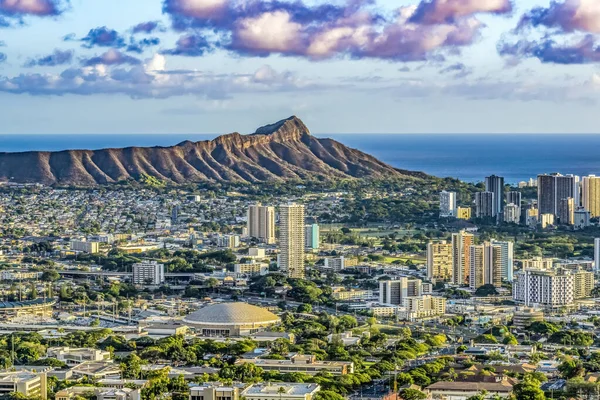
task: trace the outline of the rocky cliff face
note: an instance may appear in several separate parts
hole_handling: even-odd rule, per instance
[[[297,179],[302,180],[311,179],[330,180],[346,178],[420,177],[424,174],[399,170],[379,161],[373,157],[357,150],[349,148],[334,140],[314,138],[301,120],[293,117],[259,128],[254,134],[246,135],[235,133],[224,135],[210,141],[193,142],[187,141],[171,147],[134,147],[117,149],[87,150],[74,150],[55,152],[0,153],[0,182],[39,183],[50,185],[66,185],[89,186],[112,183],[147,175],[166,181],[177,183],[216,181],[256,182]]]

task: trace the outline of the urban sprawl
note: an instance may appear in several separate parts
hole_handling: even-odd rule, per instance
[[[516,185],[505,184],[504,177],[490,176],[476,186],[450,179],[408,180],[398,183],[344,183],[334,187],[289,184],[273,185],[209,185],[174,187],[163,185],[116,185],[90,189],[49,187],[7,183],[0,186],[0,399],[102,400],[183,399],[196,400],[479,400],[507,398],[521,400],[600,399],[600,306],[596,281],[600,267],[600,177],[545,174]]]

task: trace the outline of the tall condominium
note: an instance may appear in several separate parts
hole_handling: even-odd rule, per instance
[[[575,201],[573,197],[570,197],[559,200],[558,216],[558,220],[560,224],[565,225],[574,225],[575,221]]]
[[[271,206],[264,206],[259,203],[249,206],[247,217],[247,221],[248,235],[257,239],[267,244],[272,244],[276,243],[275,232],[275,209]]]
[[[600,238],[595,238],[594,241],[594,268],[597,272],[598,271],[600,270]]]
[[[501,257],[501,247],[487,242],[480,245],[474,245],[470,247],[470,268],[469,285],[471,289],[476,289],[484,285],[492,285],[496,287],[500,287],[502,282],[501,276],[502,272]]]
[[[520,222],[521,212],[521,208],[515,204],[511,203],[508,203],[504,208],[504,213],[503,218],[505,223],[510,223],[519,224]]]
[[[165,269],[164,264],[159,263],[155,261],[143,261],[145,262],[137,263],[133,264],[132,269],[132,282],[137,285],[159,285],[165,282]]]
[[[486,191],[487,192],[479,192],[475,194],[476,218],[489,218],[494,217],[498,214],[494,214],[494,208],[495,202],[494,197],[494,193]]]
[[[592,272],[585,271],[579,268],[573,270],[561,268],[551,270],[540,270],[528,269],[517,272],[513,285],[513,299],[528,306],[533,305],[540,305],[553,308],[573,305],[573,300],[589,297],[594,286],[594,277]]]
[[[467,284],[469,283],[470,261],[470,246],[474,244],[474,236],[471,234],[464,231],[452,234],[453,267],[452,282],[457,285]]]
[[[515,191],[510,191],[506,193],[506,204],[513,204],[517,206],[518,208],[518,212],[519,220],[519,221],[515,222],[519,224],[522,213],[522,196],[521,192]]]
[[[514,243],[510,241],[505,241],[491,240],[492,245],[500,247],[501,261],[501,278],[511,283],[513,279],[514,263]]]
[[[558,217],[559,203],[561,199],[569,198],[573,198],[576,203],[578,203],[579,197],[579,178],[575,176],[571,175],[564,176],[559,174],[546,174],[538,176],[538,207],[540,215],[545,214],[551,214]]]
[[[505,195],[504,194],[504,179],[505,178],[493,175],[485,178],[485,185],[486,191],[494,194],[493,201],[492,217],[501,217],[502,211],[503,213]]]
[[[599,217],[600,215],[600,178],[594,175],[590,175],[582,178],[581,189],[581,205],[584,209],[589,211],[592,218]]]
[[[318,250],[320,246],[320,229],[318,224],[310,224],[305,227],[305,243],[306,249],[313,250]]]
[[[591,215],[590,211],[583,209],[577,209],[574,213],[574,227],[577,229],[583,229],[590,226],[591,222]]]
[[[279,222],[280,227],[279,232],[279,266],[281,270],[287,273],[288,277],[302,279],[305,277],[305,268],[304,264],[305,256],[305,228],[304,223],[305,211],[303,205],[292,203],[280,205]]]
[[[424,283],[419,279],[403,277],[395,280],[384,280],[379,282],[379,287],[380,291],[379,298],[379,303],[384,304],[401,305],[406,297],[410,297],[421,296],[425,294],[431,294],[431,284]]]
[[[442,282],[448,282],[452,281],[453,271],[453,253],[452,244],[445,241],[438,242],[429,242],[427,248],[427,275],[429,279],[435,282],[441,281]]]
[[[456,193],[452,192],[442,191],[440,194],[440,217],[457,217],[457,206]]]

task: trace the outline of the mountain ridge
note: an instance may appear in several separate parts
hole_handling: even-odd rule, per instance
[[[278,122],[260,127],[253,134],[245,135],[235,132],[219,136],[211,140],[194,142],[188,140],[173,146],[110,148],[94,150],[33,151],[14,153],[0,153],[0,182],[35,183],[56,185],[92,186],[119,182],[149,176],[168,182],[179,184],[190,182],[221,181],[252,182],[319,179],[328,180],[352,178],[425,178],[426,174],[396,169],[359,150],[352,149],[332,139],[324,139],[313,137],[304,123],[294,115]]]

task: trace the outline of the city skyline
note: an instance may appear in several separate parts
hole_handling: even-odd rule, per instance
[[[79,0],[34,0],[0,2],[0,106],[9,118],[0,133],[108,133],[147,132],[151,133],[227,132],[234,117],[242,128],[294,114],[302,115],[316,132],[391,133],[495,132],[596,133],[595,108],[600,82],[597,65],[598,6],[590,0],[549,0],[421,1],[416,0],[363,2],[254,2],[244,7],[230,0],[146,0],[87,2]]]

